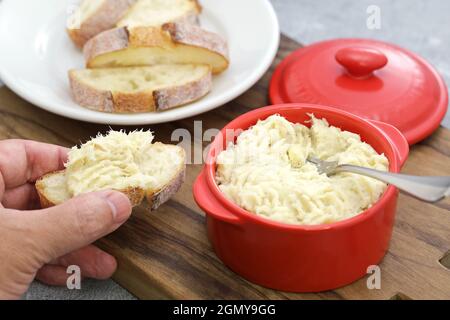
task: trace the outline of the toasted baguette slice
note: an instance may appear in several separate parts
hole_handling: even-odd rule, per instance
[[[134,4],[136,0],[83,0],[73,17],[73,25],[67,29],[69,35],[76,45],[81,48],[89,39],[103,31],[114,28],[117,22],[123,17],[124,17],[130,7]]]
[[[160,26],[169,22],[178,22],[198,24],[198,15],[201,13],[202,9],[197,0],[138,0],[130,9],[126,14],[117,24],[118,27],[126,27],[155,26]]]
[[[83,146],[79,149],[75,149],[76,153],[89,152],[89,157],[80,157],[79,153],[75,157],[74,163],[70,164],[70,153],[68,167],[64,170],[45,175],[36,182],[36,187],[42,207],[49,207],[62,203],[76,195],[88,192],[112,189],[123,192],[130,200],[133,206],[140,205],[145,198],[151,210],[156,209],[178,191],[185,179],[185,152],[181,147],[156,143],[145,146],[145,154],[131,154],[141,149],[137,146],[129,148],[136,143],[147,144],[133,138],[134,142],[125,138],[122,142],[116,138],[107,142],[102,140],[109,140],[108,136],[94,139],[89,142],[90,146],[83,151]],[[128,135],[122,132],[114,132],[114,135]],[[136,163],[125,157],[124,153],[133,159]],[[134,170],[141,170],[137,173],[129,174]],[[99,149],[94,152],[93,146]],[[115,154],[113,149],[120,151]],[[84,165],[79,165],[81,160]],[[144,132],[137,132],[138,135]],[[108,152],[112,152],[109,157]],[[92,159],[96,160],[92,164]]]
[[[159,111],[189,103],[202,97],[210,91],[212,86],[212,79],[211,68],[207,65],[154,65],[156,66],[140,67],[96,69],[69,70],[69,78],[74,99],[79,105],[98,111],[118,113],[130,113]]]
[[[87,68],[121,67],[138,66],[161,64],[206,64],[211,66],[214,74],[224,71],[229,65],[227,42],[217,34],[209,32],[191,24],[181,23],[168,23],[160,27],[141,27],[131,28],[123,27],[105,31],[88,41],[84,48],[84,52]]]

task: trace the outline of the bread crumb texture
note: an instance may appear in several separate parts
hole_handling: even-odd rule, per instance
[[[159,26],[165,23],[175,21],[189,15],[195,16],[198,15],[200,10],[196,1],[190,0],[139,0],[127,13],[120,22],[116,25],[120,27],[125,26],[131,27],[144,26]]]
[[[116,92],[133,93],[145,91],[153,91],[170,87],[179,86],[183,85],[187,83],[196,81],[210,72],[210,67],[206,65],[193,65],[189,64],[183,65],[166,65],[158,65],[143,67],[113,68],[97,69],[86,69],[74,71],[75,76],[82,82],[93,88],[100,90]]]
[[[153,134],[149,131],[136,131],[128,133],[120,131],[110,131],[106,136],[100,135],[79,147],[73,147],[69,154],[68,162],[66,164],[66,186],[72,197],[83,193],[107,189],[123,190],[129,188],[139,188],[149,191],[157,191],[163,187],[180,167],[184,159],[178,147],[174,146],[168,147],[161,143],[153,143]]]
[[[377,201],[386,189],[386,184],[365,176],[348,173],[341,173],[330,176],[319,174],[315,165],[305,161],[309,155],[328,161],[337,161],[341,164],[352,164],[384,171],[388,171],[388,160],[383,154],[379,154],[368,144],[362,141],[359,135],[329,125],[325,119],[318,119],[311,115],[311,127],[289,121],[278,115],[273,115],[240,134],[235,144],[231,144],[218,155],[216,179],[220,189],[230,200],[248,211],[267,218],[290,224],[313,225],[332,223],[355,216],[368,208]]]
[[[104,6],[104,0],[91,0],[87,1],[82,1],[76,13],[80,16],[78,18],[80,22],[83,22],[90,18],[94,14],[100,9],[103,4]]]

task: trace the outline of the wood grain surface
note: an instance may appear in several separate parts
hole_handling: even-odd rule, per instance
[[[214,299],[407,299],[450,298],[450,199],[444,200],[436,204],[427,204],[405,195],[400,195],[395,226],[389,252],[381,264],[381,290],[368,290],[365,278],[345,287],[333,291],[314,294],[297,294],[274,291],[249,283],[225,267],[213,252],[206,236],[204,215],[194,202],[191,190],[193,181],[201,170],[201,165],[188,165],[187,180],[178,194],[156,212],[148,213],[145,207],[138,207],[129,221],[115,233],[100,241],[99,245],[116,256],[120,266],[114,277],[119,283],[140,298]],[[35,107],[21,99],[5,87],[0,90],[0,139],[22,138],[69,146],[83,142],[100,132],[109,131],[109,126],[84,123],[54,115]],[[212,128],[221,128],[235,117],[248,111],[268,104],[267,91],[269,80],[275,65],[290,52],[299,47],[298,43],[286,37],[282,37],[280,49],[274,65],[262,79],[246,93],[222,107],[194,118],[148,127],[155,131],[157,141],[170,142],[173,129],[187,128],[194,137],[194,121],[202,121],[203,131]],[[430,138],[414,146],[403,172],[421,175],[450,175],[450,130],[439,128]],[[203,142],[198,139],[193,143],[200,147]]]

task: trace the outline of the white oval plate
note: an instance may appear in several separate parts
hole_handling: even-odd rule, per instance
[[[168,122],[196,115],[220,106],[232,100],[247,90],[260,79],[270,66],[276,54],[279,43],[279,26],[275,12],[268,0],[201,0],[203,11],[201,18],[202,25],[205,29],[217,32],[226,38],[229,44],[231,65],[229,69],[220,75],[215,77],[212,91],[205,97],[193,103],[170,110],[153,113],[127,114],[112,114],[93,111],[79,106],[72,100],[67,75],[68,70],[74,68],[83,68],[84,64],[81,52],[72,44],[65,31],[66,24],[78,0],[2,0],[0,4],[0,78],[10,88],[23,98],[44,109],[62,116],[90,122],[121,125],[151,124]]]

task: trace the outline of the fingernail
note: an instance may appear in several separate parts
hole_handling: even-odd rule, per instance
[[[132,209],[131,203],[127,196],[122,193],[115,191],[108,191],[105,198],[108,204],[111,208],[112,213],[114,222],[118,223],[122,223],[126,221],[129,217],[131,213]]]

